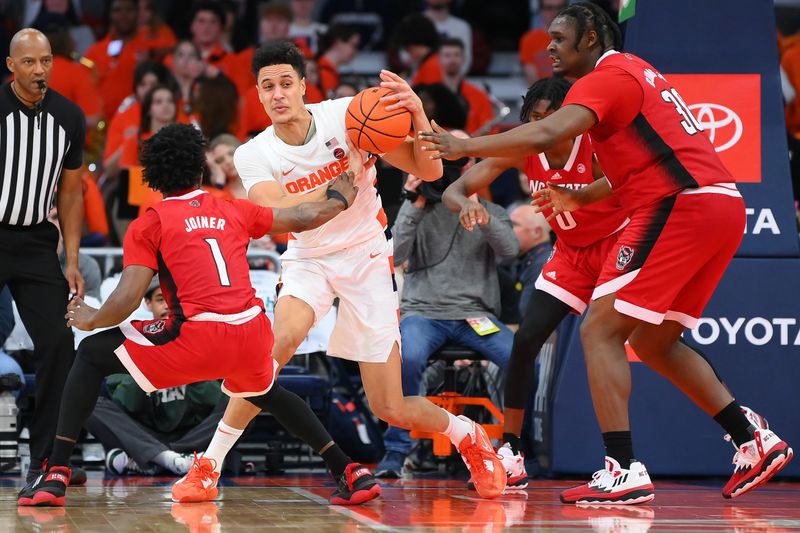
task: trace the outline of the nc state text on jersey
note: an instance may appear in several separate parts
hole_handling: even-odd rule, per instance
[[[349,168],[349,156],[337,161],[335,161],[314,171],[307,175],[285,183],[284,186],[288,192],[294,194],[312,190],[323,184],[334,179],[341,173]]]

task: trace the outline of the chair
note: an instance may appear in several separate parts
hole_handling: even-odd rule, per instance
[[[456,415],[462,414],[466,406],[480,406],[485,408],[498,422],[493,424],[482,424],[489,437],[493,439],[501,439],[503,434],[504,416],[500,408],[492,402],[489,398],[464,396],[457,392],[456,381],[456,369],[453,364],[459,360],[482,361],[486,359],[483,355],[473,350],[454,345],[445,345],[431,356],[430,361],[442,360],[446,363],[443,390],[440,394],[426,397],[432,402]],[[441,457],[446,457],[452,454],[453,448],[449,438],[439,433],[426,432],[414,430],[410,434],[411,438],[422,439],[431,439],[433,443],[433,455]]]

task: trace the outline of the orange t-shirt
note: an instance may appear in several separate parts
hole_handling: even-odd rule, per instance
[[[162,23],[157,25],[154,29],[149,26],[140,26],[137,37],[147,44],[149,49],[154,50],[158,56],[162,57],[173,50],[177,43],[177,39],[173,31],[168,25]]]
[[[324,55],[316,62],[318,63],[320,80],[320,87],[324,95],[330,95],[338,86],[340,81],[340,77],[336,66]]]
[[[552,75],[552,61],[547,50],[551,39],[547,32],[542,29],[535,29],[527,31],[521,38],[519,45],[519,60],[522,65],[534,65],[537,69],[539,78]]]
[[[132,96],[131,99],[119,108],[109,123],[106,138],[106,143],[103,158],[106,159],[119,149],[128,137],[135,136],[138,131],[141,115],[141,106]]]
[[[98,76],[98,86],[103,99],[103,112],[106,119],[112,118],[121,103],[134,89],[134,71],[139,61],[146,57],[149,51],[149,44],[137,36],[125,43],[110,35],[97,42],[87,50],[86,57],[95,63]]]
[[[480,88],[466,81],[462,81],[459,89],[462,96],[467,102],[469,107],[466,128],[467,133],[473,134],[485,124],[494,118],[494,108],[487,94]]]
[[[421,63],[419,68],[413,77],[411,85],[414,86],[424,84],[429,84],[442,83],[444,78],[442,68],[439,62],[438,52],[429,56]]]
[[[54,56],[51,76],[48,84],[55,90],[71,101],[78,105],[87,117],[99,116],[102,110],[101,98],[93,78],[92,71],[85,66],[60,56]]]

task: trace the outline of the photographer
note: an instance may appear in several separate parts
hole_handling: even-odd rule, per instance
[[[458,215],[449,211],[441,202],[442,192],[473,162],[465,159],[444,163],[444,176],[435,182],[423,182],[410,174],[404,189],[406,199],[399,212],[393,228],[395,265],[407,264],[401,299],[402,371],[404,394],[418,394],[427,360],[433,353],[446,344],[457,344],[477,351],[504,370],[510,357],[513,334],[497,317],[500,307],[500,293],[496,261],[511,261],[517,256],[519,245],[508,216],[502,207],[482,199],[476,200],[483,204],[491,215],[491,219],[473,231],[467,231],[459,224]],[[406,457],[411,449],[410,432],[391,426],[384,435],[386,453],[375,474],[380,477],[399,477]]]

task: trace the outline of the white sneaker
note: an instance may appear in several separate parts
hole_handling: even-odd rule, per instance
[[[174,458],[173,463],[169,470],[176,474],[183,476],[183,475],[187,474],[194,460],[192,455],[186,454],[181,454]]]
[[[562,491],[560,498],[563,503],[590,504],[621,504],[628,505],[648,502],[654,500],[654,487],[644,466],[641,462],[635,461],[631,463],[628,469],[623,469],[615,459],[605,456],[606,467],[594,473],[591,482]]]
[[[523,489],[528,487],[528,476],[525,469],[524,456],[521,452],[515,455],[509,443],[506,443],[499,448],[497,452],[500,456],[507,475],[507,489]]]
[[[92,441],[81,444],[81,449],[82,459],[84,463],[100,463],[104,461],[106,454],[102,444],[95,439],[91,434],[87,434],[86,439]]]

